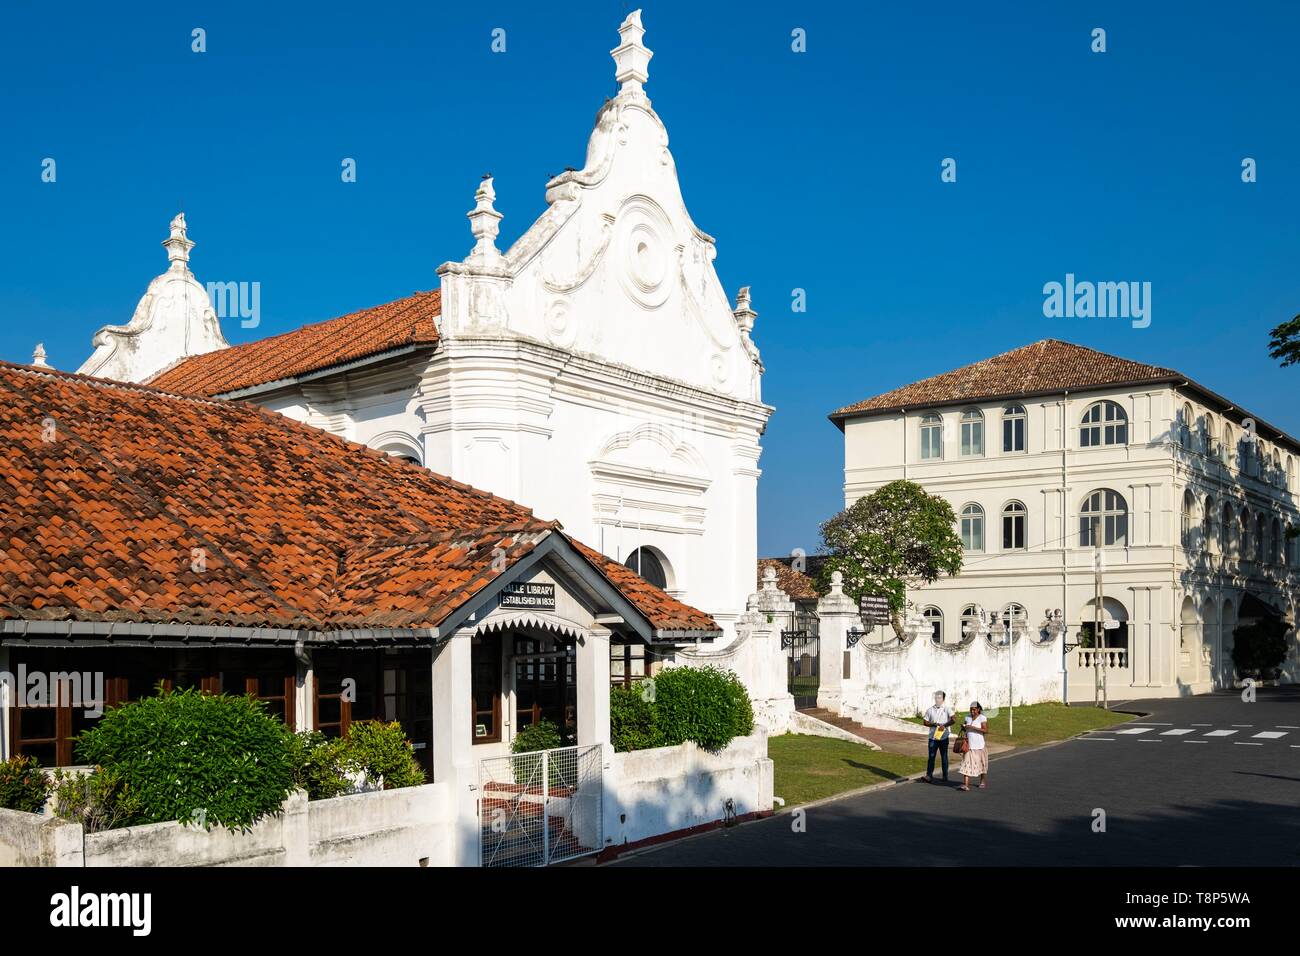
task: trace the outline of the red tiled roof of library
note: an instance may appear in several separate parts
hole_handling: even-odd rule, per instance
[[[413,465],[245,403],[178,396],[148,388],[0,362],[0,619],[126,621],[314,629],[434,627],[504,570],[493,554],[502,548],[507,569],[551,534],[563,534],[558,523],[537,518],[528,509]],[[630,570],[565,537],[659,630],[718,631],[714,619],[649,585]]]

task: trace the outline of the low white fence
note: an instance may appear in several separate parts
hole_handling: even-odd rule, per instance
[[[168,822],[89,833],[79,824],[36,814],[0,810],[0,866],[438,866],[451,864],[453,822],[447,785],[434,783],[416,787],[366,793],[310,802],[301,791],[287,798],[279,815],[262,819],[246,833],[214,827],[210,830]]]
[[[869,645],[862,641],[850,651],[849,676],[843,683],[842,709],[850,716],[882,715],[906,717],[923,711],[932,704],[934,691],[945,691],[949,705],[964,707],[977,700],[986,708],[1003,707],[1013,702],[1018,705],[1062,700],[1063,665],[1061,640],[1035,641],[1028,635],[1015,642],[1009,650],[980,636],[960,644],[937,644],[921,637],[904,644]],[[833,664],[824,661],[823,670]]]
[[[773,764],[767,754],[767,733],[760,728],[751,736],[735,739],[719,753],[711,753],[690,742],[677,746],[613,754],[606,780],[604,800],[605,842],[606,847],[636,843],[648,839],[773,809]]]

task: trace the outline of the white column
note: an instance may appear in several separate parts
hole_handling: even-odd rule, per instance
[[[314,672],[312,664],[312,652],[304,650],[300,657],[295,651],[296,672],[295,677],[295,731],[303,732],[315,729],[314,698]]]
[[[471,634],[470,630],[460,630],[445,639],[435,648],[432,667],[433,731],[433,782],[449,784],[455,821],[452,840],[451,864],[459,866],[479,866],[478,845],[479,832],[478,809],[478,774],[472,751]]]
[[[598,744],[610,748],[609,704],[610,684],[610,632],[602,628],[594,628],[578,640],[576,652],[577,742],[579,746]]]
[[[11,685],[10,680],[16,681],[16,677],[13,677],[10,665],[10,652],[8,647],[0,646],[0,760],[6,760],[11,757],[10,748],[11,729],[9,725],[10,715],[10,708],[14,703],[13,696],[16,692],[16,686]]]
[[[843,593],[842,573],[836,570],[832,575],[830,591],[818,601],[820,648],[820,676],[817,705],[839,715],[847,687],[857,686],[863,679],[863,675],[844,672],[844,663],[847,646],[846,633],[859,622],[858,609],[851,599]]]

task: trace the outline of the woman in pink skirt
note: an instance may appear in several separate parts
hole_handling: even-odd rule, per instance
[[[958,772],[963,775],[963,783],[958,789],[962,791],[970,791],[970,778],[976,776],[980,778],[978,789],[986,789],[988,758],[985,740],[987,733],[987,719],[983,714],[981,705],[974,701],[970,706],[969,715],[964,718],[963,727],[967,742],[968,748],[964,755]]]

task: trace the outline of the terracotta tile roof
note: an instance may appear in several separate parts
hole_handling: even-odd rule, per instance
[[[516,504],[249,404],[176,396],[143,387],[0,363],[0,619],[126,621],[313,629],[436,626],[469,597],[560,528]],[[657,629],[718,630],[713,620],[579,546]],[[505,562],[493,562],[496,548],[504,550]]]
[[[1151,383],[1185,378],[1174,370],[1131,361],[1060,340],[1046,339],[952,371],[930,377],[836,410],[829,417],[836,420],[858,414],[1022,395],[1085,389],[1127,383]]]
[[[148,384],[161,389],[186,394],[216,396],[321,370],[406,346],[435,345],[439,338],[434,319],[441,313],[440,290],[416,293],[405,298],[304,327],[289,333],[188,358],[154,376]]]
[[[777,574],[777,585],[791,600],[816,600],[819,596],[812,578],[802,572],[794,570],[790,564],[790,559],[762,558],[757,561],[757,588],[762,590],[764,570],[769,567],[774,568]]]

